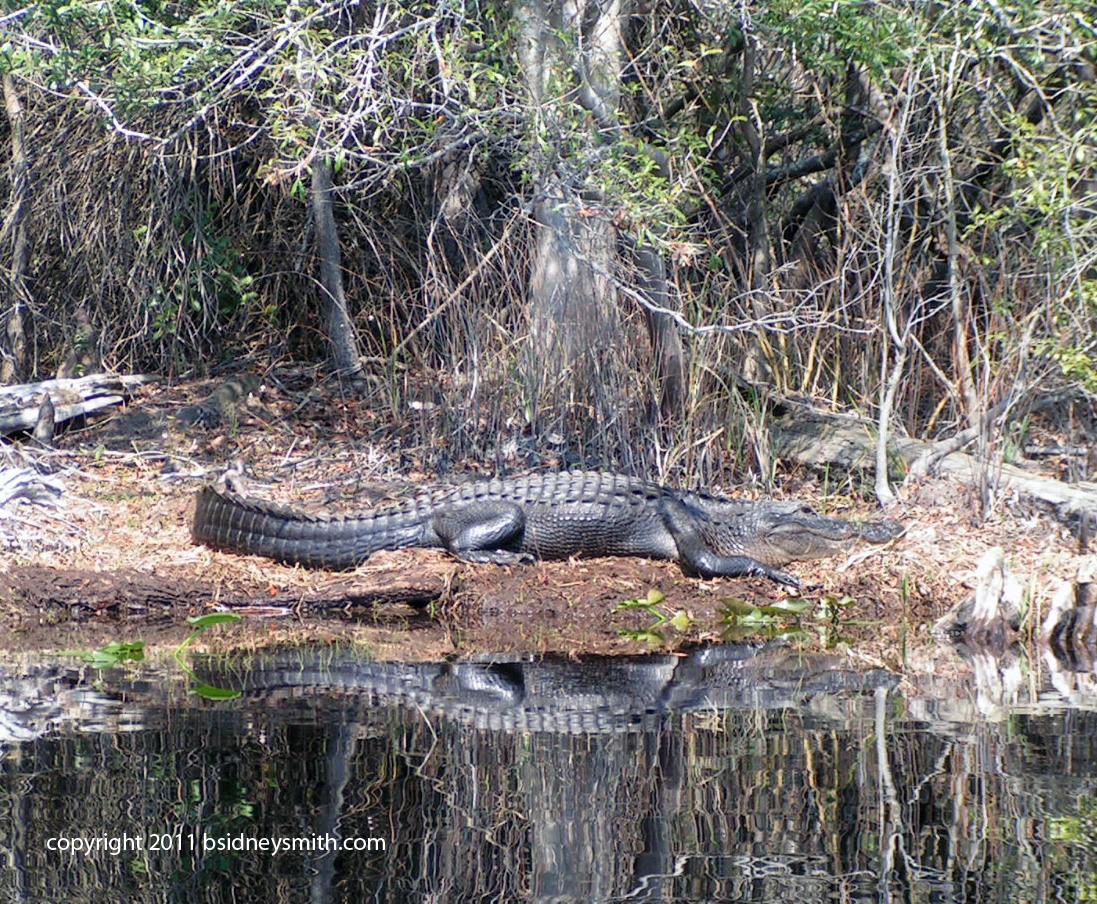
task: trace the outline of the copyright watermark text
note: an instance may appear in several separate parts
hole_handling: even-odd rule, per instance
[[[211,835],[197,829],[187,829],[167,833],[102,835],[60,835],[47,838],[45,844],[46,850],[76,857],[86,857],[98,855],[120,856],[124,853],[139,852],[223,853],[227,852],[268,854],[274,856],[289,853],[321,854],[344,851],[386,851],[386,839],[377,837],[355,837],[341,838],[332,834],[279,837],[269,837],[242,835]]]

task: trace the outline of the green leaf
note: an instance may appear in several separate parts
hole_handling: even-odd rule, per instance
[[[665,643],[665,639],[663,635],[657,631],[653,630],[632,630],[622,629],[619,633],[620,636],[639,642],[645,643],[652,646],[658,646]]]
[[[112,668],[127,662],[139,662],[144,660],[144,653],[145,645],[143,641],[134,642],[114,642],[94,651],[65,651],[63,655],[71,655],[80,657],[97,669],[105,669]]]
[[[726,598],[723,602],[720,610],[722,614],[729,616],[748,615],[756,609],[755,605],[739,598]]]
[[[785,614],[792,615],[799,615],[812,610],[813,604],[809,601],[802,598],[790,598],[776,601],[770,604],[760,607],[761,611],[766,614],[779,615]]]
[[[686,632],[694,621],[685,610],[679,610],[669,621],[670,625],[680,632]]]
[[[127,657],[142,658],[144,654],[145,644],[142,640],[134,642],[116,642],[108,645],[104,649],[114,655],[122,657]]]
[[[238,622],[242,620],[242,616],[232,613],[212,613],[206,615],[188,618],[187,622],[197,629],[204,629],[215,625],[233,623]]]
[[[241,696],[241,692],[202,683],[192,687],[191,692],[207,699],[220,701],[236,699]]]

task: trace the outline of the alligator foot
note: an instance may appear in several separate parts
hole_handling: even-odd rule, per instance
[[[763,565],[756,575],[768,578],[779,584],[793,588],[798,589],[801,584],[800,579],[794,574]]]
[[[499,565],[529,565],[537,562],[536,557],[528,553],[519,553],[506,550],[462,550],[453,554],[461,561],[478,564],[483,563]]]
[[[705,578],[722,577],[763,577],[785,586],[796,588],[800,586],[800,579],[791,573],[769,566],[748,556],[721,556],[706,550],[691,550],[688,559],[683,555],[680,564],[685,573]]]

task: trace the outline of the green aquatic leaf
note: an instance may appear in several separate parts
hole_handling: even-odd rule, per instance
[[[218,701],[232,700],[241,697],[241,692],[218,687],[203,683],[199,683],[192,688],[190,692],[207,699]]]
[[[669,619],[670,625],[680,632],[686,632],[694,621],[687,612],[683,610],[679,610],[674,616]]]
[[[79,657],[97,669],[105,669],[112,668],[127,662],[139,662],[144,660],[145,643],[141,641],[133,642],[112,642],[97,650],[92,651],[78,650],[70,650],[62,651],[59,655]]]
[[[802,614],[811,610],[813,606],[812,602],[802,598],[794,597],[790,597],[785,599],[776,601],[774,603],[761,607],[763,611],[772,611],[776,613],[786,613],[798,615]]]
[[[653,630],[635,630],[623,629],[619,631],[619,635],[628,639],[638,642],[645,643],[652,646],[659,646],[665,643],[665,638],[660,632]]]
[[[232,613],[211,613],[206,615],[193,617],[189,617],[186,621],[196,629],[202,629],[221,624],[234,623],[242,620],[242,616]]]

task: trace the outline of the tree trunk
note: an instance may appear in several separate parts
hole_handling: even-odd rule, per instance
[[[614,236],[611,224],[599,216],[584,220],[577,215],[577,198],[569,197],[562,183],[554,179],[554,193],[536,205],[534,213],[537,234],[534,250],[534,262],[528,288],[530,340],[529,379],[536,396],[548,405],[554,399],[588,399],[596,396],[604,357],[600,352],[612,348],[620,342],[615,306],[615,291],[606,275],[612,266]]]
[[[550,407],[575,401],[587,403],[596,399],[604,376],[600,351],[619,344],[615,291],[609,276],[613,265],[615,238],[612,223],[601,213],[582,215],[593,208],[556,173],[556,159],[546,159],[534,211],[535,231],[534,256],[528,288],[530,343],[525,375],[535,407]],[[550,136],[559,134],[564,126],[555,121],[551,105],[544,102],[546,88],[571,60],[583,84],[576,97],[605,116],[617,108],[616,68],[620,64],[615,53],[617,0],[594,0],[588,12],[582,3],[549,4],[536,0],[515,6],[523,34],[521,59],[530,93],[545,119],[541,126]]]
[[[533,397],[549,404],[554,395],[602,404],[615,401],[605,395],[609,351],[621,341],[612,274],[617,250],[616,230],[606,213],[593,209],[599,198],[578,194],[555,170],[555,160],[547,160],[533,215],[537,226],[529,288],[531,347],[527,371]],[[624,3],[620,0],[572,0],[559,5],[536,0],[514,6],[522,31],[520,57],[526,80],[537,109],[547,118],[542,127],[551,135],[560,130],[545,99],[548,86],[564,71],[575,80],[575,100],[589,111],[603,144],[617,142],[621,133],[618,112],[623,61]],[[654,246],[639,244],[635,255],[641,286],[652,306],[645,310],[663,417],[681,412],[684,402],[684,351],[672,317],[651,308],[666,309],[668,296],[665,264]]]
[[[784,388],[787,369],[780,365],[780,354],[774,349],[769,332],[762,325],[773,311],[774,294],[777,287],[775,278],[767,215],[765,127],[761,120],[755,95],[756,39],[750,34],[746,34],[741,61],[741,84],[738,108],[739,128],[745,142],[752,174],[746,192],[744,217],[746,224],[746,256],[747,289],[751,311],[758,324],[752,334],[743,369],[743,375],[749,382],[775,383]]]
[[[9,301],[2,347],[0,347],[0,384],[14,383],[24,378],[27,371],[26,348],[26,321],[30,294],[28,286],[31,250],[30,243],[30,197],[29,167],[24,144],[24,114],[10,74],[4,72],[2,79],[5,109],[11,130],[12,154],[10,207],[0,232],[0,242],[6,241],[10,233],[12,246],[12,262],[9,274]]]
[[[332,350],[333,364],[340,374],[354,382],[361,378],[361,363],[357,333],[348,312],[343,286],[341,252],[332,199],[333,177],[329,159],[317,157],[311,165],[312,179],[310,198],[315,222],[320,270],[321,307]]]
[[[295,40],[298,66],[297,84],[305,114],[303,118],[306,125],[316,132],[310,165],[311,181],[310,200],[316,232],[316,249],[320,264],[320,308],[330,344],[333,365],[340,375],[352,382],[361,380],[361,361],[357,332],[348,313],[342,278],[342,257],[333,204],[333,173],[330,159],[323,145],[322,125],[314,110],[317,89],[314,58],[307,40],[299,34]],[[298,21],[303,9],[292,3],[285,13],[290,22]]]
[[[683,412],[685,401],[686,362],[685,354],[676,323],[669,314],[646,307],[645,318],[653,351],[659,399],[659,409],[663,419],[668,423]],[[655,308],[667,310],[669,295],[667,286],[666,267],[661,255],[652,245],[644,243],[637,248],[636,253],[640,287]]]

